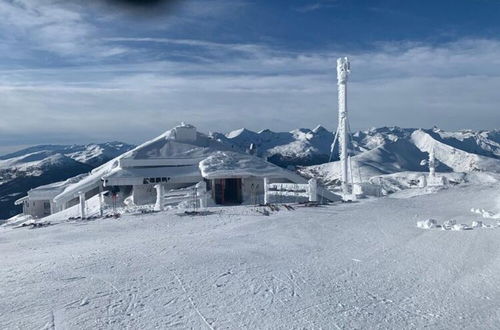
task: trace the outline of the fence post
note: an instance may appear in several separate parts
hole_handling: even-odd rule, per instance
[[[200,209],[201,208],[206,208],[208,203],[207,202],[207,190],[206,183],[205,181],[201,181],[196,185],[197,189],[197,196],[199,200]]]
[[[99,208],[100,216],[103,217],[104,211],[104,203],[103,198],[104,200],[103,191],[103,187],[101,183],[99,186]]]
[[[268,178],[266,177],[264,177],[264,204],[266,205],[269,203],[268,188],[269,190],[268,185]]]
[[[85,213],[86,209],[85,204],[85,193],[81,192],[79,192],[79,197],[80,209],[80,213],[81,219],[85,219],[86,215]]]
[[[156,195],[156,203],[154,209],[156,211],[163,211],[164,209],[163,201],[164,195],[164,188],[162,184],[160,183],[156,185],[155,185],[157,197]]]
[[[317,180],[313,178],[308,181],[309,202],[317,202]]]

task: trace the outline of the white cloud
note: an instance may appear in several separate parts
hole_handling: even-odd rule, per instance
[[[66,57],[70,57],[75,61],[85,58],[98,58],[110,56],[126,52],[126,48],[108,46],[99,42],[94,38],[97,34],[96,27],[89,22],[88,12],[84,11],[82,6],[53,0],[7,0],[0,2],[0,27],[3,35],[7,40],[6,51],[15,50],[22,46],[25,57],[37,56],[36,51],[43,51]]]
[[[337,0],[321,0],[323,1],[318,1],[304,5],[296,7],[295,10],[299,12],[306,13],[313,12],[319,10],[327,9],[329,8],[333,8],[337,6],[336,1]]]
[[[0,94],[4,121],[0,125],[0,130],[5,134],[57,132],[64,134],[77,134],[93,140],[121,139],[135,142],[168,128],[181,120],[192,122],[206,130],[226,130],[242,126],[258,129],[268,127],[284,131],[299,126],[313,126],[319,123],[331,128],[335,127],[336,97],[335,63],[336,53],[288,54],[263,47],[260,58],[232,58],[222,57],[217,61],[202,63],[188,63],[169,61],[123,65],[88,67],[70,70],[60,69],[36,71],[3,71],[0,75]],[[495,41],[474,41],[468,40],[437,48],[428,46],[403,47],[351,55],[353,72],[349,92],[349,106],[353,128],[387,125],[429,127],[435,124],[445,128],[498,128],[498,115],[500,71],[494,66],[500,53],[500,43]]]
[[[137,143],[182,121],[192,122],[204,130],[227,130],[244,126],[254,129],[269,128],[279,130],[287,130],[301,126],[312,127],[319,124],[332,128],[336,126],[336,59],[343,51],[292,52],[264,44],[223,43],[206,40],[119,36],[112,38],[100,34],[86,16],[75,9],[77,5],[56,6],[54,1],[40,0],[43,5],[37,6],[27,0],[0,2],[0,25],[18,36],[26,46],[25,52],[13,53],[16,57],[25,56],[31,49],[42,49],[73,60],[88,57],[107,57],[126,52],[131,57],[124,61],[99,62],[87,58],[76,65],[68,66],[0,70],[0,98],[1,102],[0,145],[10,143],[17,137],[20,144],[52,142],[86,142],[118,139]],[[419,43],[396,43],[375,45],[373,50],[348,54],[352,62],[352,73],[349,88],[349,106],[352,128],[387,125],[429,127],[435,124],[444,128],[499,128],[500,41],[470,39],[436,46]],[[192,15],[218,15],[223,7],[213,9],[192,9]],[[6,37],[7,42],[15,43],[17,38]]]
[[[118,46],[114,43],[110,43],[102,35],[111,34],[129,27],[131,21],[140,31],[165,31],[174,26],[181,26],[195,23],[201,25],[228,11],[233,11],[243,8],[247,3],[242,0],[194,0],[185,2],[178,6],[175,15],[157,17],[153,15],[149,17],[133,16],[126,10],[120,10],[103,2],[92,0],[81,1],[43,0],[1,0],[0,5],[0,36],[5,41],[0,47],[7,56],[12,53],[11,58],[18,59],[19,55],[18,48],[23,48],[23,57],[36,57],[40,55],[36,51],[42,51],[59,56],[68,61],[79,63],[91,60],[97,60],[118,55],[123,55],[134,51],[124,45]]]

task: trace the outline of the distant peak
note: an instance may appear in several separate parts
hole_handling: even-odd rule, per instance
[[[328,130],[324,127],[321,125],[317,125],[312,131],[315,133],[328,132]]]
[[[226,134],[226,137],[231,139],[239,136],[245,133],[250,133],[250,131],[245,128],[241,128],[230,132]]]
[[[296,132],[304,133],[306,134],[311,132],[311,130],[307,128],[300,128],[290,131],[290,133],[298,133]]]

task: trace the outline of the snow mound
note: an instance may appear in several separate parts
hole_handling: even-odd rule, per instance
[[[417,227],[423,229],[429,229],[437,227],[437,221],[433,219],[426,219],[428,220],[418,221],[417,223]]]
[[[472,228],[465,224],[456,224],[452,226],[451,225],[451,230],[453,231],[457,231],[468,230]]]
[[[472,228],[482,228],[483,226],[483,222],[481,221],[473,221],[471,227]]]
[[[442,228],[444,230],[451,230],[451,229],[456,223],[456,221],[454,220],[448,220],[443,223]]]
[[[485,209],[479,209],[471,208],[471,212],[477,214],[481,215],[483,218],[500,219],[500,213],[497,214],[493,212],[484,210]]]
[[[20,214],[6,220],[3,224],[0,225],[0,228],[5,229],[19,226],[23,224],[24,223],[30,223],[34,221],[34,219],[29,215]]]
[[[78,204],[61,211],[53,214],[46,217],[42,218],[43,221],[47,222],[58,222],[66,220],[70,218],[75,218],[80,217],[80,205]],[[96,216],[100,213],[99,199],[99,195],[96,195],[87,200],[86,201],[86,213],[87,217]]]

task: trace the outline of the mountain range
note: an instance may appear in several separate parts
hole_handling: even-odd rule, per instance
[[[14,206],[14,201],[23,196],[31,189],[43,185],[67,179],[76,175],[88,172],[98,166],[133,148],[133,145],[120,142],[109,142],[100,144],[74,145],[39,145],[8,154],[0,157],[0,219],[7,218],[21,211],[21,206]]]

